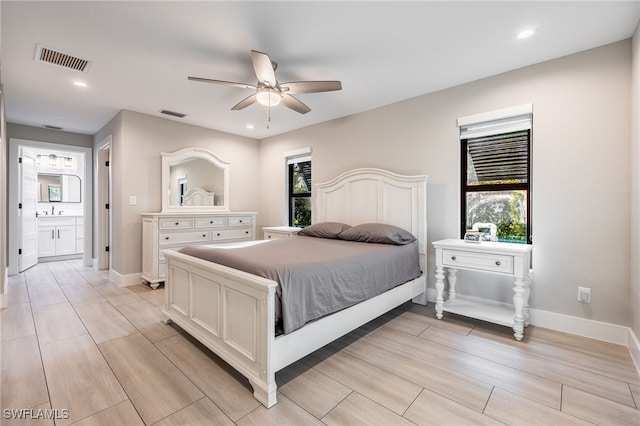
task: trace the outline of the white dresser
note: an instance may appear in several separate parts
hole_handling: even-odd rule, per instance
[[[454,239],[449,239],[432,242],[436,252],[436,258],[435,285],[437,293],[436,298],[436,315],[439,320],[443,317],[443,312],[449,312],[503,325],[513,327],[515,339],[520,341],[523,337],[524,329],[529,323],[529,298],[531,281],[530,274],[532,245],[492,242],[485,242],[477,243]],[[513,280],[513,288],[508,290],[513,291],[513,307],[507,307],[456,296],[456,273],[458,269],[512,276]],[[444,289],[445,267],[449,286],[448,300],[444,302]]]
[[[142,279],[150,283],[152,288],[157,288],[160,282],[165,280],[166,263],[162,249],[178,249],[185,246],[199,244],[209,244],[235,241],[252,240],[256,238],[256,212],[194,213],[168,213],[148,213],[142,214],[143,227],[142,262]]]

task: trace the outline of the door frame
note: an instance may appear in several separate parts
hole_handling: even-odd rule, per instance
[[[54,150],[74,151],[84,154],[85,167],[84,178],[84,186],[82,192],[84,219],[84,233],[83,266],[92,266],[93,238],[93,148],[69,145],[15,138],[9,138],[9,156],[8,160],[9,166],[8,181],[9,193],[7,211],[9,224],[8,229],[8,275],[18,275],[18,249],[20,245],[17,227],[18,219],[19,181],[18,162],[20,147],[27,147]]]
[[[112,261],[111,249],[112,235],[111,195],[112,185],[112,156],[111,152],[112,146],[112,136],[109,135],[96,145],[94,166],[94,173],[96,177],[95,200],[96,198],[96,221],[97,225],[96,234],[96,264],[95,266],[98,270],[111,269]],[[109,162],[109,168],[103,166],[105,161]],[[110,204],[110,209],[102,208],[106,204]],[[111,247],[109,251],[105,250],[107,246]]]

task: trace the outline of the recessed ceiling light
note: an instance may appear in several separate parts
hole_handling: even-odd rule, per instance
[[[249,129],[254,129],[254,125],[250,123],[246,125],[246,128]]]
[[[87,83],[80,81],[75,81],[72,83],[76,86],[85,88],[88,87]]]
[[[531,29],[527,29],[518,33],[517,38],[520,39],[526,39],[532,36],[535,32],[535,30]]]

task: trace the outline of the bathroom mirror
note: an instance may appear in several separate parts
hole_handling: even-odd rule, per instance
[[[56,202],[81,203],[81,181],[79,176],[67,174],[60,174],[38,173],[38,202]]]
[[[229,163],[221,159],[214,154],[202,148],[185,148],[172,153],[161,153],[162,159],[162,212],[192,212],[229,211]]]

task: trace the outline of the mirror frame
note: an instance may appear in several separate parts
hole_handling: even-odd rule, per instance
[[[162,177],[161,181],[162,187],[162,212],[204,212],[202,213],[220,211],[229,212],[229,171],[230,163],[221,159],[211,152],[203,148],[195,147],[187,147],[171,153],[161,152],[162,160]],[[170,167],[190,158],[200,158],[208,161],[217,167],[223,170],[224,184],[223,205],[219,206],[186,206],[170,205]]]

